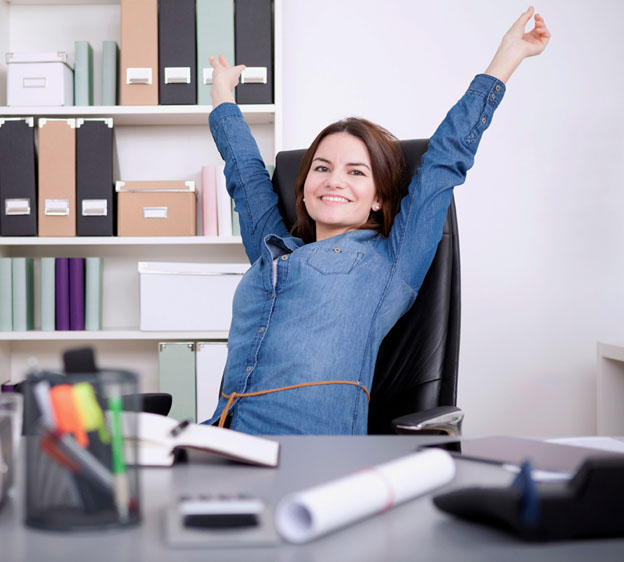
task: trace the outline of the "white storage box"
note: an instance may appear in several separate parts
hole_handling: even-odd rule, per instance
[[[139,262],[138,267],[140,279],[140,329],[147,331],[185,331],[189,330],[214,331],[229,331],[232,314],[232,303],[234,292],[243,275],[250,266],[246,264],[213,264],[154,262]]]
[[[7,79],[7,106],[72,106],[74,89],[73,82],[73,67],[65,51],[54,52],[25,54],[19,53],[6,53],[6,61],[8,66]]]

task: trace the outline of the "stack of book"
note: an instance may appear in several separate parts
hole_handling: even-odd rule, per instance
[[[103,261],[100,257],[77,258],[65,258],[43,257],[40,260],[40,329],[44,331],[65,330],[102,330],[102,281]],[[0,258],[0,331],[22,331],[35,330],[35,258],[13,257],[15,258]]]

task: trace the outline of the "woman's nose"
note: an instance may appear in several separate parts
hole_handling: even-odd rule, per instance
[[[340,189],[344,187],[344,178],[342,174],[338,171],[332,171],[327,179],[327,185],[332,188],[336,189]]]

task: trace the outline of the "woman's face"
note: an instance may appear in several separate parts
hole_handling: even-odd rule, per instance
[[[319,144],[304,184],[304,199],[307,212],[316,224],[316,240],[322,240],[358,227],[367,222],[371,210],[376,211],[381,207],[382,201],[378,198],[373,178],[369,154],[365,144],[358,138],[347,133],[343,132],[328,135]]]

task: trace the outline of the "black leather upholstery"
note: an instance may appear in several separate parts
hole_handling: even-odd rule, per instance
[[[446,218],[443,234],[436,255],[412,308],[401,318],[383,341],[379,351],[371,393],[368,430],[370,434],[393,433],[391,421],[395,418],[439,406],[455,406],[460,332],[460,269],[458,233],[455,206],[453,198]],[[306,150],[278,152],[272,184],[279,197],[280,210],[289,229],[296,220],[294,187],[298,166]],[[427,147],[427,140],[410,140],[401,142],[407,163],[405,189],[416,170]]]

